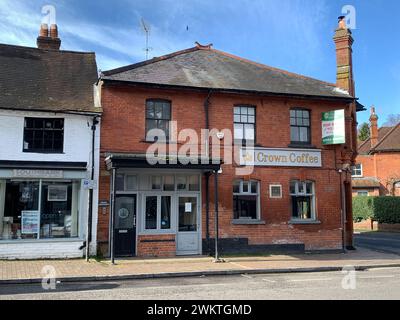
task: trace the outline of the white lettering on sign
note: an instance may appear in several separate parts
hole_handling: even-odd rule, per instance
[[[255,148],[241,148],[240,165],[264,166],[293,167],[322,167],[322,161],[321,150],[295,149],[277,149]]]
[[[62,179],[63,177],[63,171],[61,170],[40,170],[20,169],[14,169],[13,172],[13,177],[16,178],[47,178]]]

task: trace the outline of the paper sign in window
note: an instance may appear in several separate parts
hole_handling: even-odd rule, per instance
[[[185,213],[191,213],[192,211],[192,203],[188,202],[190,203],[185,203]]]

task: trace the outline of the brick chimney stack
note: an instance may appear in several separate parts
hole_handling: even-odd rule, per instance
[[[378,119],[379,119],[376,113],[375,108],[373,105],[371,108],[370,124],[370,134],[371,148],[374,148],[378,143]]]
[[[346,27],[346,21],[344,16],[340,16],[339,19],[338,27],[335,32],[334,39],[333,37],[336,47],[337,71],[337,80],[336,85],[341,88],[349,92],[353,96],[355,96],[354,80],[353,75],[352,48],[354,41],[351,30]]]
[[[61,41],[59,37],[58,36],[58,28],[56,24],[52,24],[50,27],[50,31],[47,24],[42,24],[41,27],[39,35],[37,39],[37,46],[39,49],[50,50],[59,50],[61,45]]]

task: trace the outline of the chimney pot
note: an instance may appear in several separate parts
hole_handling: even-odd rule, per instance
[[[48,37],[49,33],[48,25],[44,23],[42,24],[41,24],[39,36],[42,37]]]
[[[58,28],[56,24],[52,24],[50,27],[50,36],[53,40],[54,39],[58,38]]]

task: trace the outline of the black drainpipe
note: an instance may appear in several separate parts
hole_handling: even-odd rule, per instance
[[[90,260],[89,259],[90,253],[90,245],[92,238],[92,230],[93,208],[93,189],[89,189],[89,197],[88,218],[87,234],[86,249],[86,261]],[[91,170],[91,178],[92,182],[94,180],[95,170],[95,141],[96,127],[99,122],[97,115],[93,118],[93,122],[91,127],[92,133],[92,148],[91,153],[92,157]]]
[[[206,173],[205,177],[206,179],[206,239],[208,252],[211,252],[210,239],[210,228],[209,224],[210,220],[210,208],[209,203],[210,199],[209,188],[209,183],[210,173]],[[210,90],[205,101],[204,100],[205,118],[205,129],[209,131],[209,115],[210,99],[212,94],[212,90]],[[209,136],[207,131],[207,139],[206,144],[207,144],[206,148],[208,153],[207,156],[209,156]]]

